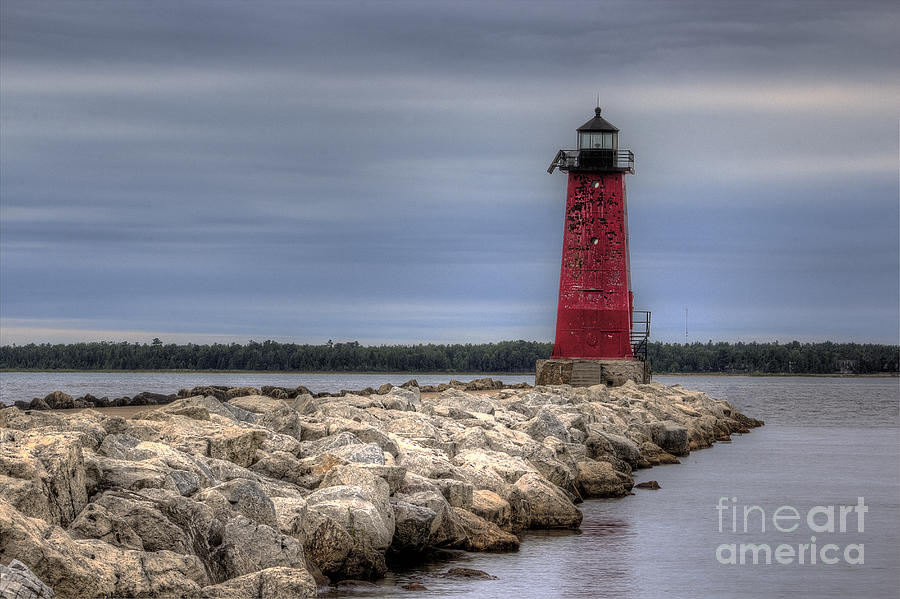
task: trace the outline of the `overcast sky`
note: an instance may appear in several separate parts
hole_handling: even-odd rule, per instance
[[[261,340],[395,342],[480,342],[513,339],[553,340],[558,289],[566,179],[545,170],[558,149],[574,147],[576,128],[592,116],[598,91],[606,118],[620,128],[620,145],[636,152],[636,173],[627,179],[632,277],[636,308],[653,310],[654,339],[682,342],[687,308],[690,340],[823,340],[897,343],[900,326],[900,234],[898,230],[898,106],[900,102],[900,2],[403,2],[190,2],[3,2],[0,26],[0,342],[111,340],[194,342]]]

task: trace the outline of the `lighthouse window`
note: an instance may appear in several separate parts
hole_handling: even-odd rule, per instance
[[[579,134],[579,149],[616,149],[617,144],[615,132],[583,132]]]

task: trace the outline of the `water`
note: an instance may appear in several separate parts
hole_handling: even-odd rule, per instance
[[[766,426],[681,459],[683,464],[636,471],[636,481],[657,480],[663,488],[657,491],[636,490],[636,495],[616,500],[588,500],[581,506],[585,516],[580,533],[526,533],[517,554],[463,554],[392,573],[374,587],[332,590],[328,597],[502,597],[533,598],[560,597],[606,598],[711,597],[734,599],[764,597],[897,597],[900,592],[900,386],[898,379],[835,378],[659,377],[655,380],[701,390],[732,402],[742,412],[766,421]],[[445,382],[452,376],[464,380],[482,375],[331,375],[79,373],[1,373],[0,398],[7,401],[40,396],[58,388],[72,394],[130,395],[142,390],[166,392],[202,384],[307,386],[316,391],[356,389],[388,382],[401,383],[414,376],[422,384]],[[856,530],[856,516],[850,515],[846,533],[817,533],[817,546],[864,544],[864,563],[852,566],[841,559],[837,564],[720,564],[715,557],[720,544],[758,543],[771,545],[809,543],[811,534],[804,522],[794,534],[772,529],[771,514],[780,506],[794,506],[802,515],[815,505],[855,505],[862,496],[868,509],[862,533]],[[726,516],[720,533],[716,505],[721,497],[735,497],[737,506],[761,506],[769,516],[765,533],[759,530],[759,519],[750,519],[748,532],[733,532]],[[489,581],[439,579],[437,574],[457,565],[481,569],[499,578]],[[411,581],[426,585],[428,591],[414,592],[400,588]],[[493,376],[508,382],[533,381],[531,376]]]
[[[302,384],[314,392],[337,392],[343,389],[360,390],[370,386],[375,388],[387,382],[399,385],[414,377],[422,385],[434,385],[447,382],[453,378],[465,381],[488,376],[506,383],[534,382],[534,375],[480,374],[351,374],[333,373],[321,374],[215,373],[152,373],[130,372],[2,372],[0,376],[0,403],[11,404],[18,400],[30,401],[33,397],[44,397],[57,389],[76,397],[90,393],[96,397],[107,397],[111,399],[124,396],[132,396],[143,391],[165,394],[176,393],[179,389],[205,385],[247,386],[258,387],[266,385],[294,388]]]

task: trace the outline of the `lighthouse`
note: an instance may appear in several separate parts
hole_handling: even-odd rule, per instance
[[[536,384],[570,384],[574,386],[586,386],[598,384],[619,385],[627,381],[649,382],[650,370],[645,357],[650,324],[650,312],[634,310],[634,297],[631,287],[625,175],[634,173],[634,154],[629,150],[619,149],[619,130],[604,118],[598,105],[593,117],[577,129],[577,150],[559,150],[548,169],[549,174],[558,169],[568,175],[555,341],[551,359],[537,362]]]

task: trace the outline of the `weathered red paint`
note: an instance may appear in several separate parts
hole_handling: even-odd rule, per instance
[[[626,198],[623,172],[573,172],[569,171],[556,335],[552,358],[619,359],[634,359],[630,338],[633,304],[630,279]]]

